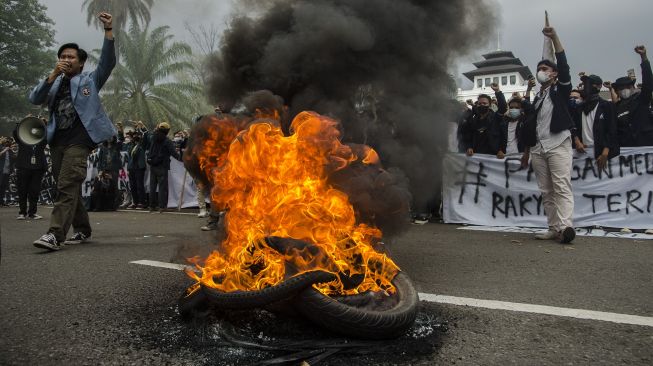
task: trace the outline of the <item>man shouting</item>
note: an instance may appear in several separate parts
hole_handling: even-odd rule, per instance
[[[92,149],[99,143],[111,139],[117,132],[101,105],[99,92],[109,77],[116,63],[111,14],[104,12],[97,15],[104,26],[104,39],[100,58],[96,69],[90,72],[83,72],[84,67],[88,54],[75,43],[68,43],[61,46],[57,52],[58,60],[52,72],[33,89],[29,97],[30,102],[37,105],[47,103],[50,113],[47,128],[47,140],[50,147],[53,174],[56,180],[58,193],[51,216],[49,231],[34,242],[34,246],[54,251],[60,249],[72,224],[74,232],[66,244],[74,244],[86,241],[92,235],[88,215],[81,198],[81,187],[87,174],[87,158]]]

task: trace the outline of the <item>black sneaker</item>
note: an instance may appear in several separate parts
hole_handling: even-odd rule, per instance
[[[57,240],[53,233],[47,233],[42,236],[37,240],[32,243],[36,247],[46,249],[52,251],[56,251],[60,250],[62,246]]]
[[[560,243],[563,244],[570,244],[574,239],[576,235],[575,231],[573,227],[567,227],[561,232],[560,233]]]
[[[75,232],[69,239],[64,242],[65,244],[69,245],[73,245],[80,244],[85,242],[90,238],[90,234],[88,235],[85,234],[81,232]]]

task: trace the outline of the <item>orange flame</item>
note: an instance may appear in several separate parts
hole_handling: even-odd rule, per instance
[[[371,148],[365,150],[365,156],[357,157],[349,147],[341,143],[337,122],[313,112],[302,112],[292,122],[293,135],[286,137],[278,126],[264,122],[251,124],[248,129],[237,134],[223,154],[216,153],[216,143],[204,144],[197,158],[201,161],[220,161],[211,165],[212,202],[227,210],[225,218],[227,237],[221,244],[221,250],[212,252],[204,261],[198,258],[189,259],[199,268],[199,273],[187,272],[199,283],[225,292],[258,290],[281,283],[284,279],[297,273],[319,269],[342,275],[337,281],[317,286],[324,294],[353,294],[369,291],[395,291],[391,281],[399,270],[395,263],[385,255],[374,250],[373,245],[381,239],[383,233],[377,228],[356,222],[355,213],[346,194],[327,184],[328,173],[344,168],[350,164],[369,164],[378,162],[378,154]],[[281,254],[266,243],[267,237],[294,238],[311,244],[306,248],[292,248]],[[357,287],[348,286],[341,281],[343,275],[359,279]]]

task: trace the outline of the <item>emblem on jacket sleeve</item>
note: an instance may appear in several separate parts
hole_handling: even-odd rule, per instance
[[[90,94],[90,89],[86,87],[84,89],[83,87],[82,94],[85,96],[89,96]]]

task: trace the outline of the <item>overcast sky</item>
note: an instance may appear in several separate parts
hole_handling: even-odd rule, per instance
[[[533,70],[542,53],[542,29],[545,9],[549,11],[552,24],[557,30],[567,53],[573,76],[582,71],[598,74],[605,80],[613,80],[620,76],[625,76],[627,69],[634,68],[641,81],[639,59],[632,49],[637,44],[643,44],[653,50],[653,0],[552,0],[546,1],[494,0],[499,8],[500,24],[497,30],[491,31],[493,40],[485,49],[479,49],[477,53],[456,63],[451,70],[461,80],[465,79],[459,74],[473,68],[471,62],[480,60],[483,53],[497,49],[496,37],[500,37],[500,49],[511,51]],[[177,40],[192,41],[184,28],[185,21],[208,25],[212,23],[221,28],[226,26],[226,17],[230,9],[229,0],[155,0],[152,10],[152,26],[169,25]],[[56,39],[57,43],[76,41],[85,49],[100,48],[101,32],[86,25],[86,16],[81,9],[82,0],[38,0],[48,7],[48,15],[55,21]]]

